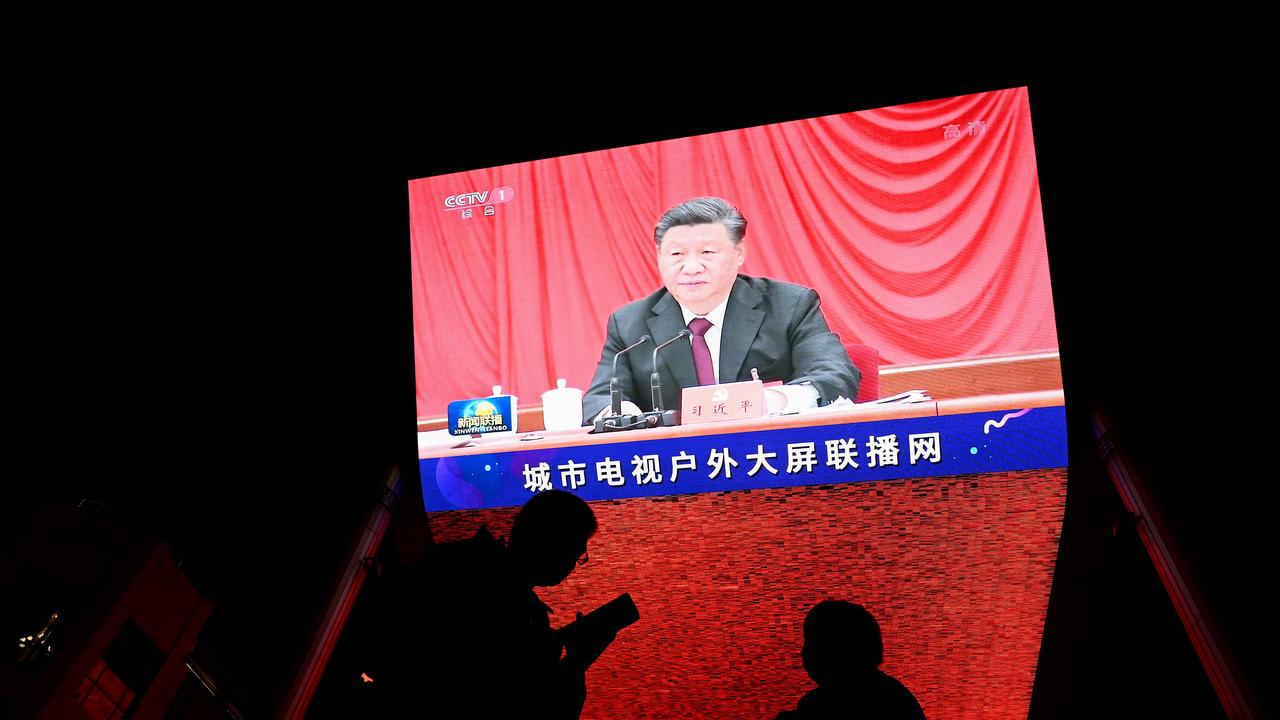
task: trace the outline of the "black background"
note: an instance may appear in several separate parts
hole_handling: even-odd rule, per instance
[[[1081,461],[1068,522],[1098,533],[1080,541],[1074,590],[1056,588],[1048,632],[1092,638],[1045,645],[1038,712],[1058,697],[1179,695],[1173,672],[1187,672],[1185,643],[1141,555],[1103,548],[1117,515],[1102,474],[1089,464],[1088,407],[1103,406],[1121,426],[1215,620],[1253,678],[1274,624],[1254,590],[1271,564],[1267,534],[1270,437],[1245,414],[1271,395],[1269,354],[1260,347],[1270,327],[1258,233],[1247,221],[1261,193],[1246,175],[1258,129],[1244,107],[1249,94],[1229,82],[1190,79],[1175,68],[1137,63],[1059,75],[1028,71],[865,78],[844,74],[776,81],[638,77],[602,82],[564,82],[560,73],[528,69],[487,81],[386,80],[377,72],[335,68],[316,77],[284,70],[233,76],[210,70],[175,82],[89,69],[37,88],[19,114],[8,264],[10,489],[22,509],[94,497],[174,544],[193,580],[219,604],[202,640],[241,689],[245,709],[259,715],[280,698],[328,586],[388,466],[415,459],[413,372],[406,179],[628,144],[1028,84],[1074,453]],[[1089,667],[1125,675],[1100,684]],[[1130,575],[1147,578],[1129,587],[1106,582]],[[1125,623],[1156,616],[1143,634]]]

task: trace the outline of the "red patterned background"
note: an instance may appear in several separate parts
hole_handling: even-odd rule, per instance
[[[803,619],[810,606],[829,597],[863,603],[880,621],[886,648],[883,669],[911,689],[930,718],[1026,718],[1065,503],[1066,471],[1060,469],[592,502],[601,526],[590,547],[590,561],[559,587],[539,590],[557,627],[625,592],[631,592],[641,612],[641,621],[624,631],[588,674],[589,695],[583,718],[771,718],[814,687],[800,665]],[[514,508],[432,514],[429,519],[438,542],[469,537],[482,522],[498,535],[508,532]]]
[[[449,400],[487,395],[495,383],[532,405],[561,378],[584,390],[599,359],[608,315],[615,309],[660,287],[651,231],[664,210],[696,195],[718,195],[738,205],[749,222],[745,273],[796,282],[818,289],[828,321],[843,340],[875,346],[886,364],[1058,349],[1026,87],[816,118],[415,180],[409,183],[418,416],[441,417]],[[444,199],[460,193],[489,191],[511,187],[515,199],[464,221],[459,210],[445,210]]]

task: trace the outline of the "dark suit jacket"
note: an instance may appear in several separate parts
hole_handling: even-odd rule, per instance
[[[861,377],[837,335],[831,332],[819,307],[820,299],[813,289],[775,280],[739,275],[729,295],[720,342],[719,382],[749,381],[754,367],[764,382],[810,383],[818,390],[820,406],[842,395],[853,400]],[[614,354],[648,333],[656,344],[668,340],[686,326],[678,303],[665,288],[619,309],[609,317],[606,340],[597,370],[583,402],[584,420],[588,425],[610,402],[609,385]],[[658,356],[664,409],[680,409],[680,390],[697,384],[691,345],[687,339],[662,349]],[[652,409],[650,379],[654,344],[645,343],[618,360],[618,375],[623,397],[647,411]]]

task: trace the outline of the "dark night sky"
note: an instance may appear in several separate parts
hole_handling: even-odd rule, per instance
[[[1053,78],[1033,72],[867,81],[826,77],[796,85],[728,81],[725,88],[672,89],[652,80],[605,86],[543,82],[440,90],[401,86],[375,89],[360,76],[183,90],[115,85],[90,77],[52,108],[32,110],[21,162],[29,171],[16,199],[26,238],[12,244],[9,271],[19,277],[10,300],[13,408],[21,419],[7,444],[24,481],[16,484],[42,501],[94,497],[128,513],[179,548],[189,572],[220,604],[205,641],[243,684],[255,711],[283,684],[316,605],[386,467],[415,457],[406,179],[439,173],[1029,83],[1068,402],[1104,404],[1122,424],[1213,603],[1244,655],[1261,652],[1250,623],[1259,616],[1242,569],[1260,553],[1262,510],[1224,470],[1244,465],[1214,447],[1247,448],[1247,425],[1214,439],[1223,388],[1255,387],[1252,397],[1269,394],[1250,363],[1249,328],[1275,324],[1264,317],[1233,319],[1249,300],[1235,248],[1254,235],[1244,227],[1245,198],[1228,157],[1242,128],[1239,114],[1192,122],[1194,109],[1229,107],[1236,96],[1163,74],[1158,81],[1136,68]]]

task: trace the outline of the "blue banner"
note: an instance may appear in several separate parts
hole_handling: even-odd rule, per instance
[[[587,500],[599,500],[805,485],[828,484],[1067,467],[1065,411],[1062,406],[765,430],[739,433],[645,440],[645,431],[635,431],[628,442],[539,449],[533,440],[527,450],[419,460],[426,511],[521,506],[534,493],[553,488],[577,493]]]

